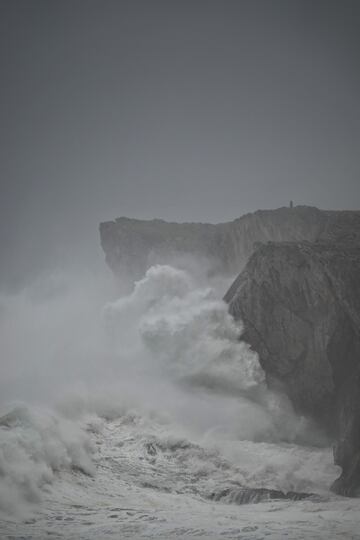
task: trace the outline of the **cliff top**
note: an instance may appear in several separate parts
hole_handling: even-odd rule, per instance
[[[246,214],[232,221],[217,224],[201,223],[182,223],[170,222],[160,219],[144,220],[122,217],[100,224],[101,243],[109,265],[116,274],[124,270],[137,278],[143,275],[150,265],[160,262],[164,263],[173,260],[174,254],[190,255],[197,258],[202,257],[209,260],[212,274],[233,274],[240,271],[253,251],[257,242],[277,241],[324,241],[336,239],[340,242],[360,241],[360,211],[328,211],[309,206],[296,206],[292,208],[284,207],[273,210],[261,210]]]

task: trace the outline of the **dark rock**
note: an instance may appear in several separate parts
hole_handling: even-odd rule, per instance
[[[189,256],[201,261],[202,268],[206,266],[209,274],[218,274],[233,275],[241,270],[259,242],[276,241],[297,241],[302,240],[313,241],[321,239],[349,238],[353,236],[357,230],[356,225],[360,224],[360,212],[323,211],[313,207],[298,206],[291,209],[286,207],[273,210],[260,210],[243,216],[231,222],[218,224],[190,223],[170,223],[159,219],[149,220],[140,220],[121,217],[113,221],[100,223],[101,244],[105,253],[107,262],[116,276],[130,276],[132,280],[141,278],[149,266],[155,263],[172,263],[179,266],[189,264]]]
[[[237,487],[232,486],[232,487],[222,489],[211,493],[209,498],[214,501],[219,502],[242,505],[245,504],[251,504],[273,500],[290,500],[297,501],[309,498],[313,498],[315,494],[299,492],[284,492],[279,490],[264,488],[250,488],[241,486]]]
[[[297,411],[316,420],[336,441],[334,454],[336,462],[344,471],[332,488],[339,493],[350,495],[357,494],[360,485],[360,211],[324,211],[311,207],[299,207],[257,211],[230,222],[216,225],[196,223],[168,223],[162,220],[143,221],[123,217],[100,225],[101,242],[109,266],[117,276],[129,276],[130,285],[144,274],[147,268],[155,263],[168,263],[186,267],[192,257],[201,262],[209,274],[233,275],[246,266],[227,292],[225,299],[230,305],[230,311],[237,318],[242,318],[245,324],[244,338],[258,351],[270,387],[279,388],[287,393]]]
[[[235,318],[241,318],[245,325],[244,337],[259,354],[261,364],[266,373],[269,386],[286,392],[298,412],[314,419],[336,439],[335,452],[335,462],[342,467],[343,473],[333,486],[334,491],[346,495],[355,495],[360,487],[360,250],[358,213],[353,213],[352,217],[354,228],[347,232],[346,222],[336,219],[334,228],[327,227],[325,240],[314,243],[307,242],[271,243],[259,246],[242,272],[225,295],[230,311]]]

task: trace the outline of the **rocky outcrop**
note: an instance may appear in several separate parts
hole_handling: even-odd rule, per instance
[[[288,394],[298,412],[316,419],[336,439],[335,462],[343,468],[342,476],[335,482],[333,488],[336,492],[347,495],[360,494],[360,270],[359,213],[338,216],[323,232],[324,241],[271,243],[259,245],[243,271],[235,281],[225,296],[232,314],[243,320],[245,327],[245,338],[258,353],[270,386],[280,388]]]
[[[106,261],[116,275],[129,275],[133,280],[142,277],[149,266],[155,263],[176,263],[180,265],[193,256],[205,266],[210,274],[235,275],[244,267],[257,242],[276,241],[292,241],[305,240],[312,241],[348,234],[351,229],[349,223],[360,219],[356,212],[323,211],[313,207],[299,206],[293,208],[281,208],[274,210],[261,210],[241,217],[231,222],[218,224],[188,223],[170,223],[157,219],[148,221],[132,219],[124,217],[100,224],[101,243],[106,256]]]
[[[116,275],[128,275],[132,281],[142,276],[148,267],[155,263],[175,263],[180,266],[189,256],[201,261],[210,274],[235,274],[246,265],[225,296],[234,317],[243,319],[246,331],[244,337],[258,353],[270,386],[282,389],[289,396],[298,412],[315,419],[336,441],[335,462],[342,467],[342,474],[332,488],[339,493],[353,495],[360,491],[360,211],[322,211],[312,207],[299,206],[294,208],[260,211],[246,215],[229,223],[215,225],[190,223],[180,224],[158,220],[146,221],[122,218],[100,224],[101,241],[109,266]]]
[[[311,493],[297,492],[289,491],[291,492],[285,492],[278,490],[263,488],[249,488],[241,486],[232,485],[231,487],[212,492],[208,498],[213,501],[231,504],[238,504],[238,505],[258,503],[273,500],[286,500],[299,501],[311,498],[313,501],[317,499],[316,495]]]

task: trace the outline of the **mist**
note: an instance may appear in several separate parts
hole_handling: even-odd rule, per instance
[[[0,536],[43,539],[45,532],[57,538],[101,538],[104,533],[125,538],[154,537],[186,539],[198,534],[210,539],[256,537],[269,531],[276,537],[295,523],[295,540],[304,537],[303,523],[309,519],[315,532],[323,535],[319,517],[333,516],[324,538],[333,530],[343,534],[342,512],[348,510],[347,532],[352,533],[359,509],[354,502],[347,506],[328,491],[341,469],[334,463],[332,434],[298,409],[280,384],[271,386],[272,370],[264,371],[258,352],[246,341],[246,320],[235,320],[223,298],[236,276],[221,273],[220,249],[205,231],[203,255],[172,250],[172,238],[161,237],[159,252],[151,250],[152,233],[136,231],[130,241],[120,235],[114,250],[134,260],[148,241],[146,268],[138,280],[125,266],[110,270],[100,243],[99,223],[122,217],[193,223],[225,223],[257,210],[308,205],[326,209],[357,209],[360,203],[358,142],[360,132],[358,63],[360,7],[358,1],[255,0],[106,0],[0,0],[0,345]],[[251,246],[254,235],[246,227],[244,245]],[[230,238],[236,254],[237,232]],[[258,514],[252,515],[254,502],[260,503]],[[263,237],[271,240],[272,225]],[[271,517],[276,510],[280,525]]]
[[[208,282],[202,274],[166,265],[154,265],[132,290],[116,298],[121,286],[112,280],[66,273],[58,273],[39,279],[19,293],[1,297],[2,376],[0,385],[1,469],[5,483],[0,498],[1,512],[25,518],[44,497],[43,489],[55,482],[57,473],[76,470],[91,476],[96,474],[93,461],[96,450],[87,431],[101,432],[105,421],[124,418],[129,414],[144,421],[167,426],[168,436],[190,441],[211,451],[220,451],[243,465],[244,449],[235,450],[240,441],[298,443],[315,445],[320,448],[328,444],[326,437],[310,422],[296,415],[286,396],[269,391],[256,353],[241,339],[242,325],[233,321],[216,287],[218,280]],[[274,462],[270,483],[281,490],[302,486],[292,473],[293,459],[279,469],[276,456],[270,448],[269,459]],[[305,485],[326,483],[331,466],[327,457],[323,469]],[[188,259],[185,265],[194,269],[204,262]],[[257,483],[260,471],[250,482]],[[303,459],[301,455],[296,458],[299,467]]]
[[[102,268],[102,256],[98,241],[98,223],[123,215],[136,218],[162,218],[171,221],[226,222],[250,211],[287,205],[289,201],[332,209],[359,208],[358,157],[359,117],[358,29],[360,13],[357,1],[265,1],[162,1],[107,0],[105,7],[97,0],[49,2],[45,0],[2,0],[0,8],[0,59],[2,82],[0,89],[0,151],[1,171],[0,228],[1,256],[0,287],[20,288],[42,272],[70,265]]]

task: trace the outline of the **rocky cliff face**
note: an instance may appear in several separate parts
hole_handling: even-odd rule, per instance
[[[265,211],[260,211],[246,215],[232,222],[215,225],[190,223],[184,224],[168,223],[161,220],[144,221],[124,218],[100,224],[101,242],[109,265],[116,275],[130,275],[133,280],[141,277],[151,264],[178,262],[192,256],[203,261],[210,273],[231,275],[246,267],[230,288],[225,297],[234,316],[243,319],[246,329],[245,338],[259,354],[270,386],[279,387],[288,394],[298,412],[316,419],[336,439],[335,460],[344,470],[332,488],[339,493],[352,495],[360,493],[360,212],[323,211],[310,207],[296,207]]]
[[[237,274],[243,267],[257,242],[276,241],[294,241],[303,240],[314,241],[321,238],[326,238],[335,234],[339,236],[345,231],[349,234],[348,223],[357,218],[355,212],[322,211],[314,207],[298,206],[293,208],[280,208],[276,210],[264,210],[243,216],[231,222],[214,225],[198,223],[170,223],[160,220],[143,221],[123,217],[100,225],[101,244],[106,255],[107,263],[116,275],[126,274],[135,279],[142,277],[148,267],[155,263],[167,263],[193,256],[207,264],[209,273],[231,275]]]
[[[244,338],[258,352],[270,386],[279,387],[288,394],[298,412],[316,419],[337,441],[335,451],[335,462],[343,468],[342,476],[335,482],[333,489],[340,493],[350,495],[360,493],[360,269],[359,214],[353,213],[344,219],[338,216],[334,223],[326,228],[326,241],[313,243],[307,242],[270,243],[259,246],[225,296],[232,314],[244,321],[246,331]]]

